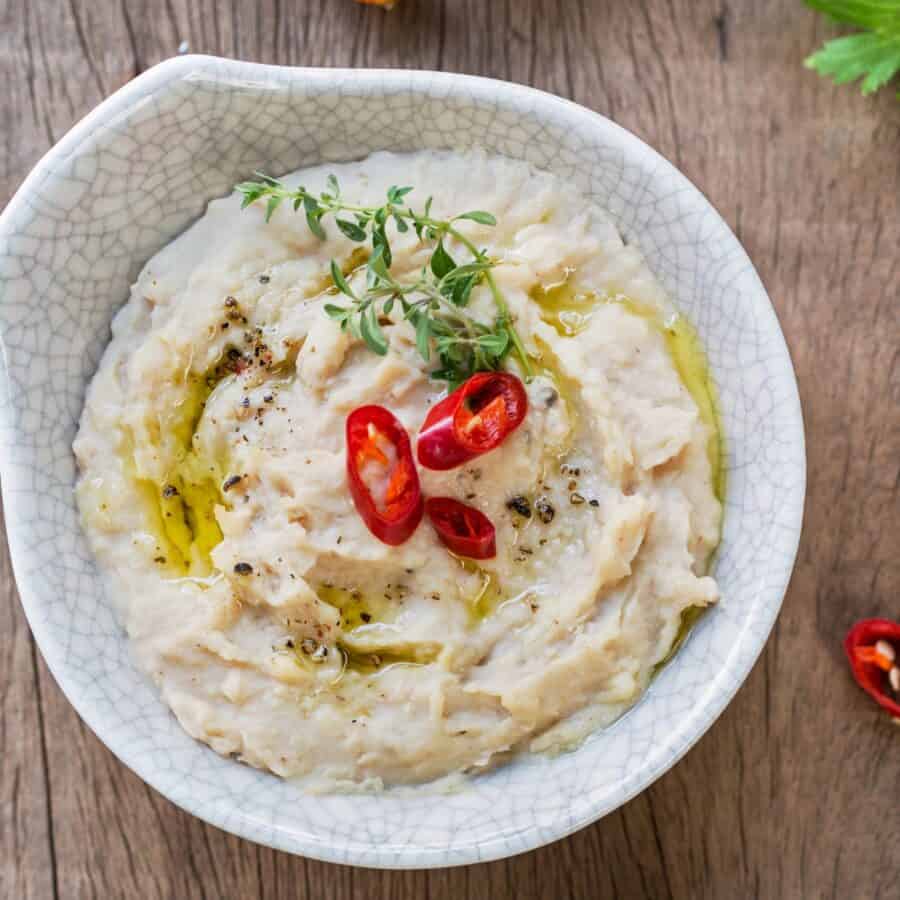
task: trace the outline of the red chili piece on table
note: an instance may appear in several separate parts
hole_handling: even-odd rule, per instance
[[[489,518],[478,510],[450,497],[436,497],[425,500],[425,509],[441,541],[454,553],[473,559],[486,559],[496,556],[495,529]]]
[[[900,674],[894,675],[894,671],[900,672],[898,665],[900,653],[900,624],[884,619],[867,619],[856,623],[847,635],[844,644],[856,682],[895,718],[900,718],[900,705],[897,685]]]
[[[430,410],[419,433],[417,449],[419,463],[433,470],[444,470],[456,467],[499,446],[524,420],[528,406],[527,395],[520,379],[510,373],[482,372],[474,375]]]
[[[351,494],[357,510],[371,532],[387,545],[399,545],[409,538],[419,524],[423,514],[423,500],[408,434],[396,417],[384,407],[368,404],[351,412],[346,421],[347,473]]]

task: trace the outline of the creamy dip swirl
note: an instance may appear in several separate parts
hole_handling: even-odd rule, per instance
[[[496,227],[460,221],[460,229],[497,262],[494,273],[538,374],[527,384],[530,411],[521,427],[499,448],[453,471],[420,471],[425,496],[452,496],[483,511],[496,526],[497,557],[476,563],[451,556],[426,522],[400,547],[380,544],[357,514],[345,483],[344,422],[360,404],[386,405],[414,435],[445,386],[433,380],[399,311],[385,324],[389,353],[377,357],[322,312],[334,299],[328,272],[333,257],[354,283],[365,253],[325,220],[327,240],[318,239],[285,203],[266,225],[262,203],[241,212],[237,195],[210,203],[206,216],[148,262],[113,325],[113,337],[90,387],[74,448],[81,471],[77,490],[85,528],[140,661],[187,732],[219,751],[315,787],[378,787],[485,769],[516,751],[564,748],[635,703],[671,649],[689,612],[717,601],[717,585],[705,572],[720,530],[718,439],[711,388],[693,332],[672,310],[636,247],[625,244],[605,214],[572,187],[523,163],[483,156],[426,152],[409,155],[376,154],[363,162],[305,170],[284,180],[319,192],[332,171],[354,203],[378,205],[391,184],[414,185],[407,201],[416,206],[432,195],[435,217],[475,208],[493,212]],[[413,234],[391,232],[395,274],[418,272],[431,252]],[[490,321],[492,299],[482,285],[470,299],[471,314]]]

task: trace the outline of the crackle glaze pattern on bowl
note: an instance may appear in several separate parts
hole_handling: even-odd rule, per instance
[[[805,459],[798,391],[784,339],[763,287],[738,241],[701,194],[663,158],[610,121],[573,104],[524,87],[458,75],[397,71],[289,69],[186,56],[157,66],[122,89],[79,124],[40,162],[0,218],[0,333],[6,377],[0,404],[0,464],[9,540],[22,602],[41,651],[69,700],[102,741],[144,780],[188,811],[224,829],[276,848],[338,862],[387,867],[427,867],[468,863],[515,854],[561,837],[616,808],[661,775],[705,732],[740,686],[760,652],[781,604],[798,545],[805,486]],[[378,149],[473,148],[523,159],[570,180],[610,211],[627,240],[636,240],[675,301],[701,332],[720,391],[728,458],[728,490],[724,536],[715,570],[725,599],[699,625],[641,702],[614,726],[561,757],[523,757],[456,793],[434,796],[423,790],[380,795],[307,797],[293,785],[223,758],[186,736],[159,699],[151,683],[137,671],[81,532],[73,497],[75,466],[70,447],[88,381],[109,338],[109,324],[144,261],[200,215],[207,203],[259,168],[275,174],[324,161],[356,160]]]

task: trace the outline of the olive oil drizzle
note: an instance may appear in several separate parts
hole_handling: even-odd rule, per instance
[[[217,366],[210,374],[203,376],[188,373],[184,400],[167,426],[178,441],[179,448],[175,461],[161,483],[146,479],[138,479],[139,488],[144,498],[155,533],[163,545],[165,563],[169,569],[181,575],[207,576],[213,570],[210,555],[223,536],[215,517],[216,505],[226,505],[221,489],[223,470],[215,461],[208,459],[195,448],[194,436],[205,407],[214,389],[227,375]]]
[[[726,487],[726,474],[723,462],[723,435],[717,394],[703,347],[694,328],[684,316],[677,314],[665,320],[660,310],[619,293],[609,292],[600,294],[580,288],[574,283],[571,272],[567,271],[565,279],[549,285],[534,287],[529,296],[541,308],[541,317],[563,337],[570,337],[586,329],[594,310],[603,304],[617,303],[629,313],[646,321],[663,339],[670,357],[682,383],[697,405],[700,417],[710,430],[707,451],[711,466],[714,494],[720,502],[724,502]],[[559,381],[559,373],[551,365],[549,374],[555,381]]]
[[[561,337],[571,337],[580,333],[589,325],[592,314],[600,304],[617,303],[628,312],[646,321],[662,338],[681,381],[696,403],[701,420],[708,426],[710,434],[707,446],[714,495],[724,505],[726,493],[726,470],[724,464],[724,439],[718,397],[705,352],[695,329],[684,316],[677,314],[665,321],[659,309],[616,292],[598,294],[577,287],[571,277],[573,273],[567,270],[561,281],[545,286],[539,285],[530,292],[530,297],[541,307],[541,318],[553,327]],[[693,627],[705,612],[706,607],[689,607],[682,612],[678,632],[668,653],[654,668],[654,675],[669,662],[684,642]],[[564,380],[555,361],[550,355],[542,352],[542,372],[552,379],[567,403]],[[710,568],[715,554],[714,550],[706,564],[706,570]],[[570,409],[577,409],[573,402]]]

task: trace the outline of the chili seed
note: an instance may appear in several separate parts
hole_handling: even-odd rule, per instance
[[[569,480],[569,481],[567,486],[569,491],[574,491],[577,486],[577,481],[573,479]]]
[[[546,497],[540,496],[535,502],[535,510],[538,516],[543,523],[548,524],[552,521],[555,515],[555,510],[553,506]]]
[[[585,499],[580,493],[576,492],[572,492],[570,495],[570,501],[572,504],[579,505],[585,503]]]
[[[890,685],[895,692],[900,693],[900,668],[894,666],[890,669],[888,677]]]
[[[249,563],[243,562],[239,562],[234,565],[234,572],[239,575],[248,575],[253,573],[253,567]]]
[[[239,483],[243,479],[243,475],[234,475],[227,478],[224,482],[222,488],[223,491],[226,492]]]
[[[512,498],[506,503],[506,507],[512,511],[526,518],[530,518],[532,514],[530,503],[526,496],[519,495]]]
[[[232,308],[237,306],[237,300],[232,296],[227,296],[223,304],[227,307]]]
[[[876,642],[875,647],[876,652],[887,659],[892,663],[896,660],[896,653],[894,647],[887,641],[882,639]]]
[[[166,498],[170,498],[176,496],[178,496],[179,492],[175,486],[171,484],[164,485],[162,492],[162,496]]]

